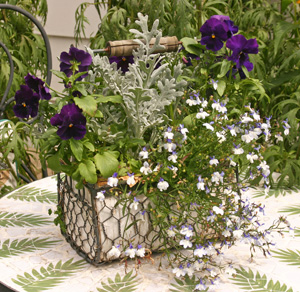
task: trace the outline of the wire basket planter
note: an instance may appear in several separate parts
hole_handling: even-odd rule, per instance
[[[154,228],[152,222],[150,214],[146,211],[142,213],[141,210],[147,210],[150,200],[144,196],[139,196],[139,208],[135,209],[117,204],[117,196],[115,196],[115,189],[108,186],[98,187],[88,184],[82,189],[75,189],[76,182],[70,177],[58,174],[58,204],[62,213],[61,217],[66,228],[61,228],[61,232],[74,250],[88,262],[97,266],[112,259],[106,255],[113,246],[124,242],[128,243],[139,244],[153,251],[157,251],[163,246],[160,241],[158,227]],[[102,201],[96,198],[98,192],[105,190],[106,198]]]

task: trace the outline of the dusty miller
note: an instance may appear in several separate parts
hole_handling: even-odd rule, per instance
[[[167,118],[165,114],[165,107],[174,102],[182,96],[186,81],[176,81],[182,72],[182,65],[178,64],[173,67],[173,75],[171,72],[169,64],[165,62],[164,57],[159,54],[154,54],[155,50],[163,47],[159,44],[161,36],[161,32],[158,29],[159,20],[155,21],[151,30],[149,31],[147,23],[148,17],[139,13],[136,23],[140,26],[141,31],[132,28],[131,32],[135,34],[135,41],[140,45],[138,49],[133,52],[134,58],[134,63],[129,65],[129,71],[124,74],[120,70],[116,70],[117,63],[110,64],[108,57],[93,56],[94,71],[90,73],[90,82],[97,76],[101,76],[104,80],[106,85],[114,94],[122,96],[123,100],[122,106],[124,111],[129,133],[132,138],[143,138],[144,133],[149,129],[155,129],[155,126],[162,124]],[[107,125],[111,122],[124,123],[116,106],[111,106],[105,111],[110,114],[105,122]],[[155,37],[155,42],[153,46],[150,46],[150,40]],[[152,143],[155,135],[153,135]]]

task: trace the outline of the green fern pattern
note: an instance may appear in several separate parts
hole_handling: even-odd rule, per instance
[[[291,213],[288,215],[299,215],[300,213],[300,205],[296,205],[294,206],[290,206],[283,209],[278,212],[280,212]]]
[[[101,282],[102,288],[98,288],[96,289],[100,292],[132,292],[137,291],[137,287],[136,287],[139,283],[140,282],[136,279],[136,275],[132,276],[133,270],[132,271],[128,273],[122,278],[121,277],[119,273],[117,273],[114,280],[110,278],[108,278],[108,283]]]
[[[9,226],[13,227],[18,226],[18,227],[33,226],[40,226],[49,224],[53,224],[53,220],[49,220],[49,218],[38,215],[28,214],[24,214],[15,212],[11,213],[7,212],[0,212],[0,226],[3,227],[9,227]]]
[[[7,198],[17,200],[26,201],[30,202],[31,201],[45,203],[57,203],[57,194],[56,192],[52,192],[47,190],[34,187],[28,187],[26,186],[19,189],[11,194],[7,196]]]
[[[237,273],[234,279],[233,277],[231,280],[242,289],[248,292],[252,291],[261,292],[293,292],[292,288],[287,289],[287,287],[284,283],[281,287],[281,285],[279,281],[275,282],[271,279],[269,282],[265,274],[261,276],[258,271],[255,276],[253,272],[249,267],[249,271],[247,271],[243,268],[239,269],[235,269]]]
[[[265,191],[263,190],[259,190],[254,193],[254,198],[261,197],[265,196],[267,198],[273,196],[277,197],[276,198],[280,196],[287,196],[285,195],[290,194],[293,192],[299,192],[300,190],[299,186],[295,186],[289,187],[285,186],[277,187],[277,184],[275,184],[274,187],[269,190],[268,195],[265,195]]]
[[[170,292],[191,292],[195,291],[195,287],[199,282],[198,280],[197,282],[194,275],[191,279],[187,275],[184,280],[181,280],[177,278],[174,278],[177,284],[175,284],[171,283],[171,286],[176,289],[170,289]],[[199,290],[202,291],[206,291],[204,290]]]
[[[278,258],[283,262],[285,262],[289,265],[293,265],[298,266],[300,267],[300,251],[298,250],[294,251],[289,249],[285,250],[280,249],[278,250],[272,250],[273,255],[274,253],[277,254],[272,256]]]
[[[26,239],[19,240],[17,239],[12,241],[8,240],[6,240],[1,244],[0,253],[0,258],[6,258],[28,252],[36,251],[36,250],[50,247],[59,242],[61,241],[52,241],[47,239],[35,238],[24,238]]]
[[[17,275],[17,279],[12,279],[13,282],[21,287],[28,292],[38,292],[47,290],[52,288],[56,286],[66,280],[69,276],[83,268],[85,264],[85,260],[76,261],[78,262],[73,262],[73,258],[62,264],[62,261],[60,261],[54,266],[51,262],[46,268],[44,267],[40,268],[40,271],[33,269],[31,274],[25,272],[24,276],[20,275]]]

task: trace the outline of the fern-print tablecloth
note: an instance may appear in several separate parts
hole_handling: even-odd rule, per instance
[[[81,259],[63,238],[58,227],[53,224],[54,215],[48,215],[49,208],[54,211],[57,198],[56,186],[57,182],[55,176],[34,182],[11,193],[0,200],[0,291],[5,286],[9,287],[14,291],[26,291],[30,292],[45,291],[100,292],[116,291],[129,292],[168,292],[186,292],[193,291],[197,283],[192,279],[174,280],[172,270],[164,259],[160,260],[162,265],[159,271],[160,255],[153,256],[154,262],[144,260],[139,268],[135,266],[135,262],[129,262],[125,272],[124,264],[117,261],[97,267],[92,266]],[[256,200],[266,205],[266,224],[280,215],[288,216],[289,221],[296,227],[294,238],[288,234],[283,238],[276,238],[277,246],[273,248],[273,257],[265,259],[259,252],[253,262],[249,261],[250,255],[248,246],[241,244],[225,252],[224,258],[232,261],[237,273],[235,277],[227,275],[220,275],[220,285],[209,290],[219,292],[252,291],[277,291],[300,292],[300,228],[300,199],[300,190],[294,189],[277,191],[271,190],[270,196],[266,198],[260,191],[251,190],[249,194]]]

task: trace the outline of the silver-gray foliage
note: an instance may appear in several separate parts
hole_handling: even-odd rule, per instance
[[[101,135],[112,121],[118,123],[127,124],[128,128],[128,132],[131,137],[141,139],[146,131],[150,128],[155,129],[157,125],[161,124],[168,118],[165,114],[165,107],[172,103],[176,104],[177,100],[182,97],[186,82],[183,80],[177,82],[178,78],[182,73],[182,64],[177,64],[171,69],[166,56],[153,53],[162,47],[160,44],[161,33],[158,29],[159,20],[155,21],[151,30],[149,31],[147,23],[148,17],[139,13],[136,23],[140,26],[141,31],[132,28],[131,32],[135,34],[135,41],[140,45],[138,49],[133,52],[134,58],[134,63],[129,65],[129,71],[122,75],[121,69],[117,70],[117,63],[110,64],[109,59],[105,56],[93,56],[93,71],[90,72],[89,80],[95,80],[96,76],[101,76],[105,83],[104,93],[109,91],[116,95],[122,95],[123,101],[121,105],[113,105],[105,104],[103,110],[107,117],[100,129]],[[119,106],[123,108],[125,116],[120,115]],[[150,46],[150,40],[155,37],[155,44]],[[153,138],[151,142],[153,142],[155,135],[152,135]],[[107,135],[107,139],[113,139]],[[89,50],[90,54],[93,51]]]

